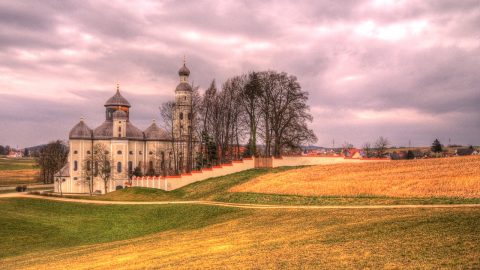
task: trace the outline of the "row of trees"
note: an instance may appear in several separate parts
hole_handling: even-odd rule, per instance
[[[200,167],[209,166],[241,158],[241,147],[248,141],[244,155],[253,156],[281,156],[284,151],[301,149],[302,145],[316,142],[317,138],[308,125],[312,120],[307,103],[308,93],[302,90],[297,78],[286,73],[273,71],[265,71],[261,72],[252,72],[231,78],[222,84],[222,88],[218,90],[214,80],[202,96],[198,91],[198,87],[193,88],[191,129],[189,130],[188,163],[194,162]],[[166,103],[161,106],[161,114],[166,128],[173,131],[172,113],[176,104]],[[199,154],[194,158],[192,149],[199,149]],[[175,148],[174,141],[171,148]]]
[[[9,153],[12,149],[9,145],[0,145],[0,155],[8,155]]]

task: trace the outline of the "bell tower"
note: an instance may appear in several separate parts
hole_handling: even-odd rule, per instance
[[[176,139],[188,139],[189,135],[191,131],[192,113],[192,88],[188,80],[190,74],[190,70],[186,66],[186,62],[184,57],[183,65],[178,71],[180,82],[177,86],[175,90],[175,101],[174,124],[174,135]]]

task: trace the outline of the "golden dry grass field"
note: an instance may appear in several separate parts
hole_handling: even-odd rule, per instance
[[[22,184],[27,184],[34,183],[38,182],[38,175],[40,170],[36,165],[35,160],[30,158],[0,158],[0,186],[4,186]]]
[[[447,209],[331,210],[243,210],[241,214],[231,219],[195,229],[170,230],[133,239],[29,253],[23,256],[4,258],[0,263],[4,269],[183,269],[436,269],[440,268],[447,269],[457,268],[474,269],[480,267],[480,209],[476,208]]]
[[[447,197],[480,198],[480,156],[461,157],[383,162],[374,162],[349,164],[322,165],[286,171],[274,174],[268,174],[262,175],[250,181],[231,188],[231,192],[247,192],[273,194],[283,194],[313,196],[357,196],[364,195],[396,197]]]

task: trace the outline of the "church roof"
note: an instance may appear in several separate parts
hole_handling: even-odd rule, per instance
[[[113,96],[107,100],[104,106],[106,107],[111,106],[118,106],[131,107],[130,103],[121,95],[119,90],[119,86],[117,84],[117,90],[114,96]]]
[[[116,110],[113,114],[113,118],[116,119],[127,119],[127,113],[124,111],[120,110]]]
[[[83,119],[81,119],[80,122],[75,125],[71,130],[69,134],[69,139],[91,139],[92,134],[92,130],[84,123]]]
[[[170,137],[167,131],[158,127],[154,121],[144,132],[146,140],[166,140],[170,139]]]
[[[144,139],[144,135],[143,132],[128,121],[127,120],[126,126],[127,130],[126,131],[126,137],[129,139]]]
[[[54,174],[54,176],[59,177],[68,177],[70,176],[69,171],[69,163],[67,162],[61,169]]]
[[[192,89],[191,85],[185,82],[180,83],[178,86],[177,86],[175,91],[192,91]]]
[[[96,128],[93,132],[94,139],[111,139],[113,136],[113,121],[106,120],[106,121]],[[126,124],[126,138],[129,139],[135,139],[142,140],[144,139],[144,135],[142,131],[133,125],[131,122],[127,121]]]
[[[113,137],[113,122],[107,120],[98,127],[94,129],[93,134],[94,138],[97,139],[109,139]]]
[[[190,74],[190,70],[186,67],[185,62],[181,68],[180,68],[178,72],[179,76],[189,76]]]

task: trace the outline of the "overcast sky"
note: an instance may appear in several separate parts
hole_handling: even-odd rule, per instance
[[[429,145],[437,136],[443,143],[480,144],[480,2],[476,0],[428,0],[270,1],[0,1],[0,144],[23,147],[40,144],[56,139],[67,139],[69,130],[84,116],[88,125],[93,129],[104,121],[104,102],[115,92],[115,84],[119,81],[122,93],[131,103],[131,121],[143,130],[154,118],[159,119],[159,104],[172,98],[178,81],[177,73],[185,54],[191,73],[190,80],[205,89],[213,78],[220,85],[226,78],[253,70],[278,70],[297,76],[304,90],[309,92],[309,102],[314,121],[311,125],[319,139],[317,145],[331,146],[334,138],[337,146],[347,141],[359,146],[382,135],[398,146]]]

